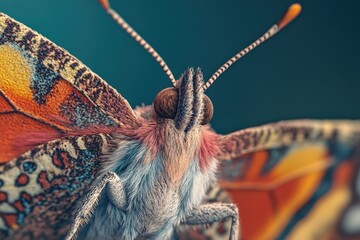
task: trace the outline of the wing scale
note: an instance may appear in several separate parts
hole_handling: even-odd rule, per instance
[[[243,239],[349,239],[359,237],[360,224],[350,220],[350,210],[359,199],[354,186],[360,186],[360,182],[356,177],[359,171],[360,150],[360,123],[353,121],[317,121],[303,120],[301,121],[287,121],[239,131],[222,137],[220,141],[222,152],[219,157],[224,160],[220,169],[219,181],[221,186],[229,191],[233,199],[239,207],[243,232]],[[355,225],[353,231],[348,230]]]
[[[112,132],[136,126],[137,120],[133,111],[127,101],[104,81],[85,66],[81,62],[53,43],[39,34],[0,12],[0,127],[3,131],[0,137],[0,163],[5,163],[36,146],[61,137],[85,135]]]

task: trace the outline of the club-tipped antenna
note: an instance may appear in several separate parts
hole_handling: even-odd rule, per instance
[[[176,87],[176,81],[171,71],[161,56],[157,53],[153,47],[149,44],[131,27],[117,12],[112,9],[111,8],[108,0],[98,0],[107,13],[135,40],[137,42],[157,61],[171,81],[173,86]]]
[[[203,86],[204,91],[208,89],[222,73],[226,71],[229,67],[242,57],[265,41],[273,36],[286,26],[289,23],[297,17],[301,11],[301,5],[296,3],[290,6],[278,23],[274,25],[263,35],[254,42],[239,52],[219,68]]]

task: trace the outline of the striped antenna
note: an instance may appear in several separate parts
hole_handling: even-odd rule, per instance
[[[111,8],[108,0],[99,0],[99,1],[102,6],[111,17],[137,42],[157,61],[171,81],[173,86],[176,87],[176,81],[171,71],[161,56],[156,52],[154,48],[149,45],[128,23],[115,11]]]
[[[273,25],[267,32],[254,42],[239,52],[219,68],[203,86],[204,91],[208,89],[222,73],[226,71],[229,67],[242,57],[265,41],[270,38],[277,33],[298,16],[301,11],[301,5],[299,4],[292,4],[277,24]]]

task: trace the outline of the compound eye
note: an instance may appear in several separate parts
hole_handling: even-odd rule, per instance
[[[154,103],[154,109],[157,114],[161,117],[164,118],[174,119],[176,115],[179,95],[178,97],[178,91],[174,88],[166,88],[159,92],[155,98]]]
[[[202,125],[204,125],[210,122],[213,116],[214,111],[212,102],[211,101],[209,97],[204,94],[204,109],[203,118],[201,122]]]

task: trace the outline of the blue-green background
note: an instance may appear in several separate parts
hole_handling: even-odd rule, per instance
[[[280,120],[302,118],[337,119],[341,118],[352,119],[360,118],[360,83],[359,79],[360,63],[360,23],[358,12],[360,1],[323,1],[306,0],[298,2],[303,5],[303,11],[299,18],[276,36],[230,68],[207,92],[214,104],[216,112],[211,124],[218,132],[225,133],[247,127]],[[185,0],[181,1],[113,0],[111,5],[163,56],[177,78],[188,66],[202,67],[206,79],[210,77],[215,70],[239,50],[254,40],[275,23],[293,1],[283,0],[272,1],[266,0],[242,1],[238,0]],[[95,0],[64,0],[60,1],[38,0],[0,0],[0,10],[34,29],[66,49],[82,61],[118,90],[134,107],[143,103],[150,104],[157,92],[166,87],[170,86],[170,82],[155,61],[114,23],[104,12]]]

